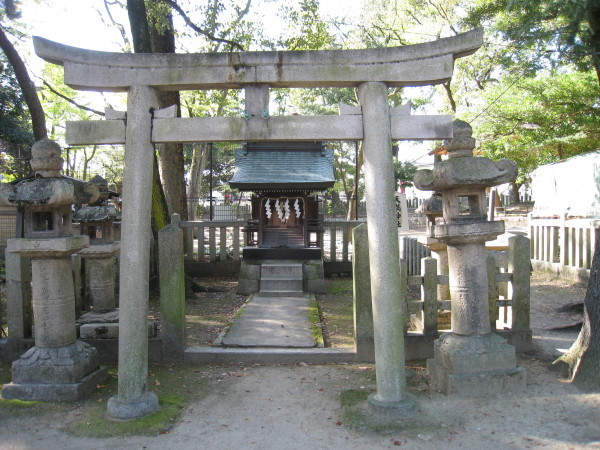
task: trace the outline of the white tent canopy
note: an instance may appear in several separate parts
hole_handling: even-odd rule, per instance
[[[550,217],[567,215],[567,217],[600,218],[600,149],[592,152],[572,157],[563,161],[542,166],[535,170],[532,174],[532,198],[535,203],[532,213],[532,217]]]

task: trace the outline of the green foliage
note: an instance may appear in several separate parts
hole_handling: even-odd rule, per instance
[[[77,99],[77,92],[64,84],[64,69],[56,65],[47,63],[44,67],[42,77],[47,84],[41,91],[41,101],[45,111],[47,120],[47,127],[49,131],[49,138],[55,140],[63,141],[64,133],[64,128],[66,120],[90,120],[93,115],[88,111],[83,110],[67,100],[66,98],[73,99]]]
[[[33,142],[33,138],[27,107],[12,67],[7,61],[3,53],[0,56],[0,139],[4,142],[27,146],[30,146]]]
[[[34,141],[28,110],[11,65],[7,61],[5,55],[0,53],[0,171],[10,179],[26,176],[30,171],[28,160],[30,154],[30,148]]]
[[[478,0],[467,5],[467,14],[463,23],[473,27],[483,25],[489,26],[493,33],[497,33],[508,46],[507,50],[516,64],[526,62],[532,70],[542,67],[556,67],[572,62],[582,71],[586,71],[593,66],[598,74],[600,43],[598,36],[600,29],[600,4],[595,0]],[[525,58],[528,54],[535,56],[527,62]]]
[[[413,186],[412,180],[417,170],[417,166],[411,162],[394,161],[394,174],[396,182],[401,187],[409,187]]]
[[[597,87],[598,81],[593,75],[590,54],[600,51],[600,44],[591,38],[594,32],[598,37],[598,2],[583,0],[469,0],[373,0],[365,11],[363,23],[357,25],[354,38],[370,47],[382,47],[411,44],[454,35],[481,26],[485,28],[484,44],[475,56],[456,60],[452,82],[437,87],[438,98],[446,99],[441,109],[472,122],[474,133],[484,154],[494,159],[505,157],[515,160],[520,168],[519,181],[524,181],[537,166],[597,148],[598,136],[597,112],[599,95]],[[437,99],[422,97],[428,104]]]
[[[287,50],[321,50],[330,49],[336,46],[335,37],[329,32],[328,25],[321,18],[318,11],[319,5],[319,0],[301,0],[296,7],[282,6],[282,12],[287,18],[289,28],[286,31],[285,36],[280,38],[279,46]]]
[[[600,106],[598,102],[600,91],[596,78],[591,72],[585,73],[576,72],[568,74],[554,75],[544,73],[533,79],[522,79],[500,97],[497,95],[506,88],[501,84],[487,90],[484,97],[492,106],[475,123],[475,135],[484,154],[494,160],[503,157],[513,159],[519,166],[519,181],[525,181],[531,171],[540,165],[556,161],[578,154],[597,149],[600,136]]]

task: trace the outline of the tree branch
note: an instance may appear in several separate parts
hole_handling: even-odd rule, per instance
[[[232,31],[237,27],[243,18],[249,11],[251,4],[252,0],[247,0],[245,7],[239,13],[235,20],[233,20],[227,29],[221,33],[221,39],[225,39],[225,36],[229,36]],[[216,47],[215,51],[218,51],[221,42],[219,42]]]
[[[42,80],[43,85],[47,87],[52,93],[62,98],[68,102],[72,104],[78,108],[101,116],[105,116],[105,113],[86,106],[81,104],[61,93],[54,88],[47,82],[44,80]]]
[[[114,5],[116,4],[122,7],[125,6],[118,2],[111,2],[108,0],[104,0],[105,9],[110,20],[113,26],[117,28],[123,40],[124,44],[122,48],[125,52],[130,52],[132,47],[131,43],[128,38],[127,33],[123,25],[115,21],[112,14],[110,10],[110,5]],[[102,22],[107,23],[98,9],[97,11]]]
[[[188,16],[183,10],[175,1],[171,0],[159,0],[168,5],[173,9],[180,15],[187,25],[199,34],[214,42],[218,42],[230,45],[232,48],[236,48],[241,51],[245,51],[244,47],[238,43],[234,41],[226,39],[219,38],[215,36],[203,29],[194,24]]]
[[[443,86],[446,92],[453,113],[456,113],[456,102],[455,102],[451,88],[450,81],[443,83]]]

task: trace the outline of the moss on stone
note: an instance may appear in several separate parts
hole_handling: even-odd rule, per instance
[[[319,306],[314,295],[311,295],[309,304],[308,313],[312,336],[316,343],[316,347],[324,347],[323,328]]]
[[[97,437],[110,437],[144,435],[149,436],[168,433],[171,428],[175,425],[183,409],[191,402],[202,398],[210,392],[208,380],[200,377],[197,373],[198,366],[151,366],[149,371],[148,384],[157,396],[159,400],[160,410],[146,417],[130,421],[116,421],[106,418],[106,401],[117,392],[117,376],[114,368],[110,371],[111,375],[105,385],[99,386],[99,390],[82,405],[81,415],[66,426],[65,430],[74,436]]]
[[[362,402],[367,400],[369,393],[369,391],[362,389],[352,389],[345,391],[341,392],[339,397],[340,403],[342,407],[352,407]]]

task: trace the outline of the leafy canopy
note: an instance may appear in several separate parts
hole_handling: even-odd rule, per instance
[[[557,161],[581,153],[597,149],[600,136],[600,88],[593,73],[572,72],[567,74],[553,75],[547,72],[530,79],[522,79],[502,95],[497,97],[506,86],[499,84],[485,91],[484,97],[492,106],[478,119],[474,133],[484,154],[492,159],[509,158],[517,162],[520,170],[521,181],[525,180],[528,174],[539,165]]]

